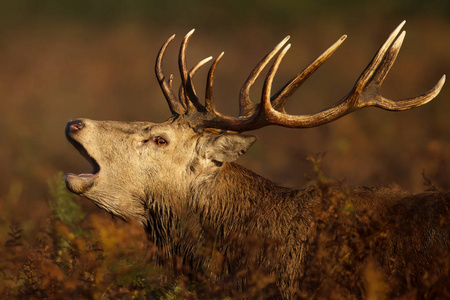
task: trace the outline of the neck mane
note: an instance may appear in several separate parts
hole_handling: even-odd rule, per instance
[[[219,224],[223,226],[228,222],[231,228],[235,222],[240,223],[246,222],[254,227],[249,228],[261,233],[260,223],[266,223],[270,228],[271,223],[277,223],[277,227],[283,224],[290,222],[284,209],[300,211],[304,209],[307,204],[307,199],[297,199],[306,192],[303,190],[296,190],[280,186],[269,180],[256,174],[249,170],[239,165],[232,163],[228,163],[223,165],[219,171],[213,175],[196,182],[192,187],[189,201],[190,209],[204,217],[201,221],[206,222],[210,222],[213,228]]]

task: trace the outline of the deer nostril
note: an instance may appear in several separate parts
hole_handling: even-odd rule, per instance
[[[85,124],[80,120],[73,120],[75,121],[70,121],[68,124],[68,128],[70,132],[75,132],[80,130],[84,128],[85,126]]]

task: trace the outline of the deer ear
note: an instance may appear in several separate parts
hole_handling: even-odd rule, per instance
[[[248,136],[237,134],[224,134],[219,136],[213,135],[205,136],[206,141],[201,147],[199,153],[206,158],[219,162],[232,162],[238,159],[242,155],[247,152],[249,148],[256,140],[256,136]]]

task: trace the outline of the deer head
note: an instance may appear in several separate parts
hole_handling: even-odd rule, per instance
[[[181,78],[181,85],[177,96],[172,85],[172,75],[166,77],[162,70],[163,57],[167,47],[174,37],[170,37],[161,48],[156,61],[156,76],[172,113],[171,117],[164,123],[95,121],[84,119],[78,119],[67,123],[66,137],[92,165],[92,172],[84,174],[67,174],[64,179],[69,190],[90,199],[99,206],[119,217],[129,220],[134,219],[145,222],[148,207],[154,205],[163,211],[168,207],[183,209],[183,201],[190,199],[193,189],[209,180],[228,163],[233,162],[255,142],[256,138],[241,133],[270,125],[276,125],[293,128],[315,127],[335,120],[362,107],[373,106],[393,111],[406,110],[423,105],[437,96],[445,82],[445,74],[431,90],[417,97],[394,101],[381,96],[379,89],[396,58],[406,33],[399,33],[405,22],[402,22],[391,34],[362,73],[349,94],[332,106],[314,114],[302,115],[291,115],[285,112],[284,105],[286,101],[308,77],[314,73],[334,52],[347,37],[343,36],[313,62],[276,92],[272,94],[272,81],[283,58],[290,47],[287,37],[262,59],[252,71],[240,91],[239,104],[240,111],[237,117],[226,116],[216,110],[213,97],[214,73],[223,53],[214,60],[208,72],[204,105],[200,101],[193,84],[193,78],[197,70],[211,59],[210,57],[201,61],[189,71],[186,65],[186,49],[194,30],[184,36],[179,53],[179,66]],[[250,100],[249,92],[256,79],[273,58],[275,58],[264,81],[261,101],[257,104]]]

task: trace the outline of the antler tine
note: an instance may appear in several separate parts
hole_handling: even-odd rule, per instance
[[[418,96],[400,100],[391,100],[384,97],[380,95],[381,98],[375,103],[369,104],[380,108],[393,111],[399,111],[406,110],[421,106],[431,101],[438,95],[446,81],[446,75],[443,75],[433,88],[423,94]]]
[[[187,109],[187,104],[183,82],[180,85],[178,92],[178,95],[180,103],[182,104],[186,111]]]
[[[285,44],[289,40],[290,36],[287,36],[269,53],[257,64],[250,74],[240,91],[240,95],[239,104],[240,108],[239,117],[248,117],[254,114],[257,109],[257,105],[250,100],[249,92],[254,83],[261,72],[268,63]]]
[[[195,89],[192,80],[195,74],[201,67],[212,59],[212,56],[211,56],[204,59],[198,63],[189,71],[187,81],[186,88],[186,92],[187,98],[195,107],[197,111],[206,111],[205,107],[200,103],[195,91]]]
[[[259,114],[268,117],[272,114],[270,112],[274,110],[271,103],[271,89],[274,77],[283,58],[292,45],[288,43],[279,54],[274,62],[271,67],[267,75],[263,85],[263,90],[261,100],[261,105]]]
[[[179,91],[179,98],[181,103],[185,106],[188,111],[189,109],[189,101],[187,101],[186,96],[186,87],[188,76],[188,71],[186,65],[186,52],[187,44],[195,29],[193,29],[187,33],[183,39],[183,40],[180,47],[179,54],[178,62],[180,75],[181,79],[181,83]]]
[[[208,73],[207,80],[205,95],[205,106],[207,111],[217,115],[219,114],[216,110],[215,108],[213,91],[214,81],[214,75],[217,65],[225,53],[223,51],[214,61],[210,68]]]
[[[392,67],[399,53],[405,37],[406,35],[406,31],[403,31],[396,39],[387,52],[382,60],[378,65],[372,66],[372,68],[378,70],[372,75],[373,82],[380,86],[381,86],[385,79],[388,73]]]
[[[172,35],[163,45],[160,50],[158,54],[155,66],[155,71],[159,84],[166,99],[168,103],[170,109],[173,114],[182,115],[185,111],[185,110],[181,103],[178,100],[172,89],[170,76],[169,81],[165,78],[162,69],[162,63],[165,52],[170,42],[174,39],[175,35]]]
[[[341,45],[348,36],[344,35],[324,52],[307,67],[300,73],[293,78],[276,93],[272,97],[272,104],[273,108],[281,112],[285,112],[284,109],[284,105],[288,98],[313,74],[324,62],[328,60],[331,56]]]
[[[385,42],[380,48],[372,60],[360,76],[355,85],[351,93],[357,94],[361,94],[362,90],[373,77],[374,74],[386,56],[386,54],[392,47],[394,42],[397,46],[396,50],[397,54],[399,50],[404,37],[403,33],[403,39],[400,35],[399,40],[397,37],[401,29],[407,21],[403,21],[389,36]],[[387,72],[385,72],[384,76],[386,76]],[[395,43],[397,39],[399,42]]]
[[[186,56],[187,45],[195,29],[192,29],[184,38],[180,48],[179,57],[179,66],[182,82],[180,87],[179,96],[182,102],[186,105],[188,112],[193,110],[200,111],[206,111],[205,107],[200,103],[198,98],[195,92],[195,89],[193,85],[192,78],[195,74],[199,68],[212,59],[212,57],[205,58],[192,68],[189,72],[187,71]]]
[[[170,74],[168,82],[169,86],[172,91],[173,88],[173,74]]]
[[[210,56],[206,58],[197,63],[189,72],[189,76],[192,77],[195,75],[195,74],[199,69],[213,58],[214,57]]]

